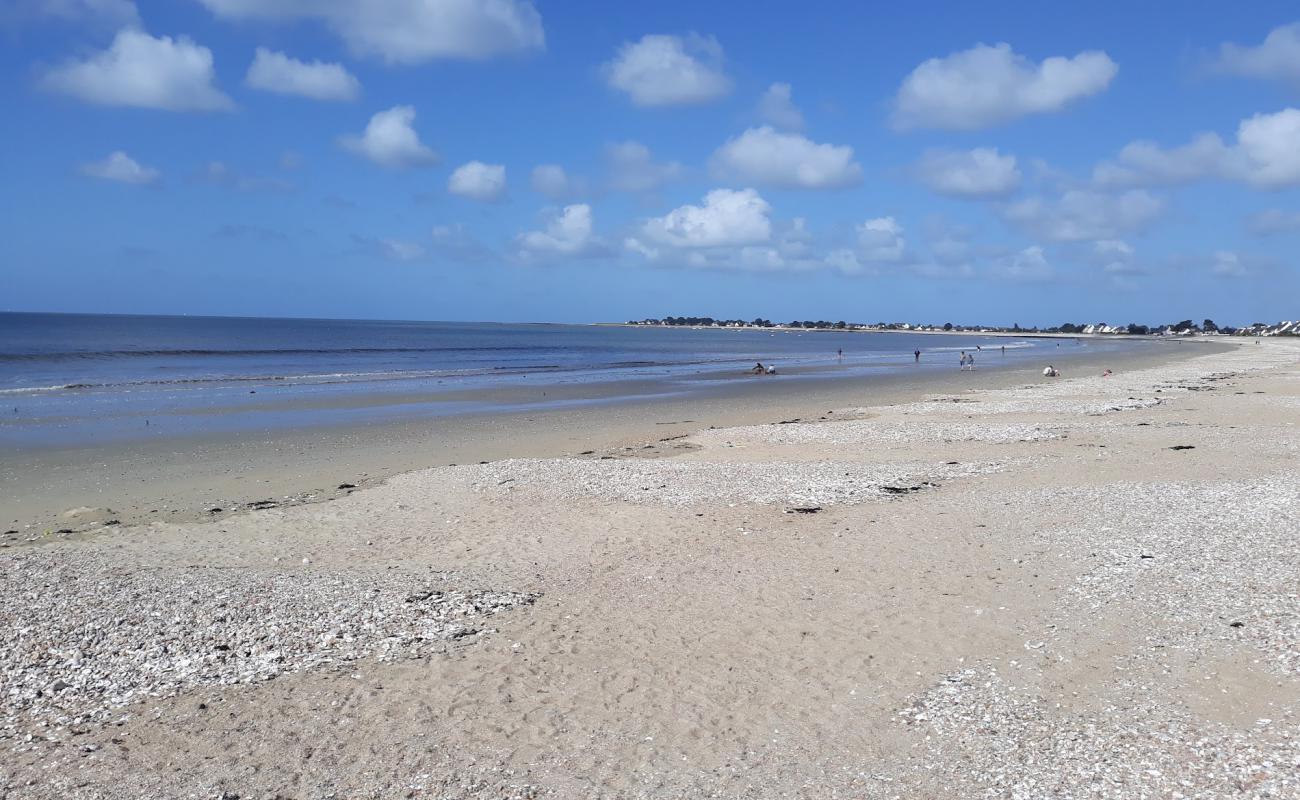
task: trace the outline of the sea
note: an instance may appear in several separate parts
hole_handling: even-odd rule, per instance
[[[687,395],[731,382],[756,380],[750,371],[757,361],[776,366],[778,380],[829,379],[895,373],[903,369],[957,370],[958,350],[977,351],[978,369],[1007,369],[1061,350],[1057,340],[966,335],[946,337],[919,334],[633,326],[223,317],[0,313],[0,448],[72,446],[137,437],[310,426],[481,413]],[[1067,341],[1069,348],[1118,349],[1129,345],[1123,341]],[[912,352],[923,351],[919,366]]]

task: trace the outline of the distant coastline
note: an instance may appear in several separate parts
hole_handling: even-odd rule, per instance
[[[1153,326],[1130,323],[1126,325],[1111,325],[1107,323],[1074,324],[1069,322],[1055,327],[977,326],[946,323],[940,325],[923,323],[852,323],[844,321],[794,321],[782,324],[759,318],[752,321],[716,319],[709,317],[671,317],[651,318],[597,324],[628,327],[679,327],[695,329],[765,330],[787,332],[797,331],[870,332],[923,334],[951,334],[1053,338],[1087,336],[1253,336],[1300,336],[1300,321],[1283,321],[1273,324],[1255,322],[1242,327],[1220,326],[1207,317],[1200,325],[1189,319],[1174,323]]]

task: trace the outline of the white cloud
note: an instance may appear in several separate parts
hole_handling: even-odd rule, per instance
[[[81,165],[80,172],[84,175],[100,179],[136,185],[145,185],[155,183],[160,177],[160,172],[155,169],[143,166],[122,151],[115,151],[101,161]]]
[[[422,143],[413,127],[416,111],[410,105],[399,105],[373,115],[362,135],[340,137],[341,146],[382,166],[393,168],[417,167],[431,165],[438,161],[437,154]]]
[[[848,275],[854,275],[861,274],[866,269],[852,249],[848,248],[841,248],[830,251],[823,260],[827,266]]]
[[[714,153],[710,162],[711,171],[717,179],[783,188],[826,189],[846,187],[860,183],[862,175],[861,165],[853,161],[853,147],[814,143],[800,134],[778,132],[769,126],[749,129],[739,136],[729,140]]]
[[[27,19],[54,19],[71,23],[94,22],[119,28],[139,24],[139,15],[135,3],[130,0],[9,0],[0,11],[0,23],[18,22]]]
[[[859,255],[867,262],[897,262],[903,260],[906,244],[902,226],[891,216],[867,220],[856,227]]]
[[[321,22],[343,39],[354,54],[380,58],[391,63],[413,64],[436,59],[483,59],[504,54],[540,50],[546,45],[540,16],[530,0],[199,0],[215,14],[223,18],[286,21],[309,19]]]
[[[648,148],[639,142],[628,141],[607,145],[605,154],[610,174],[610,185],[614,190],[633,192],[643,192],[652,191],[669,182],[679,179],[683,172],[682,165],[676,162],[655,163]]]
[[[525,259],[535,255],[546,256],[562,255],[574,257],[594,254],[600,250],[598,241],[594,238],[591,206],[585,204],[574,204],[565,207],[561,213],[551,218],[543,230],[525,232],[519,238],[521,254]]]
[[[1189,182],[1219,173],[1230,158],[1230,152],[1218,135],[1210,133],[1201,135],[1182,147],[1167,150],[1152,142],[1138,141],[1126,145],[1115,160],[1099,163],[1093,173],[1094,182],[1103,186],[1118,186],[1171,184]]]
[[[400,261],[412,261],[423,257],[426,253],[425,247],[417,243],[402,240],[388,239],[380,239],[377,243],[382,254],[391,260]]]
[[[1228,43],[1222,44],[1216,66],[1222,72],[1249,77],[1280,80],[1300,85],[1300,22],[1277,27],[1271,31],[1260,45],[1251,47]]]
[[[1003,279],[1015,281],[1041,281],[1049,279],[1054,276],[1054,270],[1048,261],[1041,246],[1030,246],[994,265],[994,274]]]
[[[569,176],[562,166],[553,164],[536,165],[532,170],[530,183],[532,190],[555,200],[563,200],[582,193],[582,181]]]
[[[792,89],[790,83],[773,83],[759,99],[758,114],[761,120],[780,130],[791,131],[801,131],[805,125],[802,113],[792,100]]]
[[[364,250],[391,261],[404,262],[410,262],[422,259],[427,253],[426,249],[421,243],[406,240],[387,238],[376,238],[354,234],[351,239]]]
[[[716,189],[706,194],[702,205],[684,205],[661,217],[648,220],[642,227],[642,234],[651,242],[672,247],[697,248],[742,246],[766,242],[771,238],[770,205],[753,189],[736,190]]]
[[[638,42],[624,42],[615,58],[603,66],[604,77],[611,87],[626,93],[635,105],[648,107],[701,104],[720,98],[731,90],[731,81],[722,71],[723,50],[715,38],[692,33],[686,36],[645,34]]]
[[[695,269],[735,270],[755,272],[806,271],[827,267],[829,262],[812,251],[813,240],[804,218],[795,218],[780,228],[768,242],[714,246],[670,245],[665,249],[650,246],[635,237],[626,239],[624,245],[627,250],[640,254],[649,261]]]
[[[1028,115],[1060,111],[1070,103],[1104,91],[1118,72],[1118,66],[1102,51],[1084,51],[1073,57],[1051,57],[1037,64],[1013,52],[1009,44],[1001,43],[994,46],[980,44],[968,50],[925,61],[903,80],[895,100],[893,123],[898,129],[933,128],[968,130],[989,127]]]
[[[1274,114],[1258,114],[1241,122],[1238,129],[1236,150],[1245,162],[1243,168],[1246,181],[1257,186],[1275,188],[1300,184],[1300,109],[1288,108]]]
[[[1237,253],[1226,251],[1219,251],[1215,253],[1211,267],[1211,272],[1215,275],[1223,277],[1244,277],[1248,272]]]
[[[917,165],[917,175],[934,192],[952,196],[969,198],[1002,197],[1014,192],[1020,186],[1021,176],[1015,156],[1001,154],[994,148],[978,148],[968,151],[929,150],[924,154]]]
[[[1137,141],[1125,146],[1114,161],[1101,162],[1094,170],[1093,181],[1102,186],[1135,186],[1185,183],[1205,179],[1218,179],[1240,181],[1259,188],[1272,189],[1300,185],[1300,109],[1288,108],[1273,114],[1257,114],[1241,122],[1238,127],[1236,144],[1228,145],[1215,133],[1199,134],[1188,144],[1168,150],[1153,142]]]
[[[1124,240],[1107,239],[1094,242],[1090,260],[1094,263],[1099,264],[1104,273],[1118,279],[1127,276],[1143,274],[1144,270],[1134,263],[1135,249]]]
[[[216,111],[233,109],[233,102],[214,85],[215,76],[211,51],[186,37],[154,37],[135,29],[119,30],[110,48],[80,61],[70,61],[45,73],[40,80],[41,88],[70,95],[85,102],[102,105],[160,109],[174,111]]]
[[[354,101],[360,94],[360,82],[340,64],[315,61],[308,63],[294,59],[282,53],[258,47],[245,79],[246,84],[253,88],[284,94],[299,95],[313,99],[328,101]]]
[[[1109,239],[1094,241],[1094,252],[1098,257],[1109,260],[1128,260],[1134,253],[1133,247],[1123,240]]]
[[[1300,231],[1300,212],[1288,211],[1277,209],[1269,209],[1252,216],[1247,220],[1247,225],[1251,232],[1260,236],[1265,236],[1289,232]]]
[[[506,168],[502,165],[485,164],[479,161],[471,161],[457,168],[448,178],[448,191],[453,194],[483,202],[493,202],[500,199],[506,191]]]
[[[1123,234],[1141,230],[1149,226],[1164,212],[1164,201],[1143,190],[1130,190],[1116,194],[1091,190],[1073,189],[1065,192],[1055,201],[1034,196],[1007,206],[1001,211],[1007,220],[1041,239],[1064,242],[1120,238]]]

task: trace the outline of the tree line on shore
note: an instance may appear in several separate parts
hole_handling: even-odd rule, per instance
[[[1204,334],[1239,335],[1300,335],[1300,322],[1282,322],[1272,325],[1257,322],[1243,327],[1220,326],[1207,317],[1199,325],[1190,319],[1164,325],[1147,325],[1135,323],[1114,326],[1104,323],[1077,324],[1068,322],[1052,327],[1022,327],[1017,323],[1012,326],[958,325],[949,322],[941,325],[878,322],[873,324],[820,320],[794,320],[787,323],[776,323],[761,317],[750,320],[689,316],[670,316],[662,318],[651,318],[627,321],[630,325],[742,328],[772,328],[826,330],[901,330],[924,331],[997,332],[1032,334],[1041,333],[1135,335],[1181,335]]]

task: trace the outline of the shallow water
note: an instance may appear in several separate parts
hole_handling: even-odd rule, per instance
[[[970,335],[940,337],[920,334],[475,323],[43,314],[0,314],[0,402],[8,406],[0,417],[0,446],[23,447],[129,439],[157,434],[162,429],[178,433],[352,424],[360,421],[555,407],[687,394],[719,382],[760,380],[748,372],[755,362],[777,365],[780,380],[898,374],[902,370],[956,370],[958,350],[976,351],[979,369],[998,369],[1075,353],[1128,349],[1145,343],[1122,340],[1053,340]],[[921,364],[914,363],[913,350],[922,350]]]

